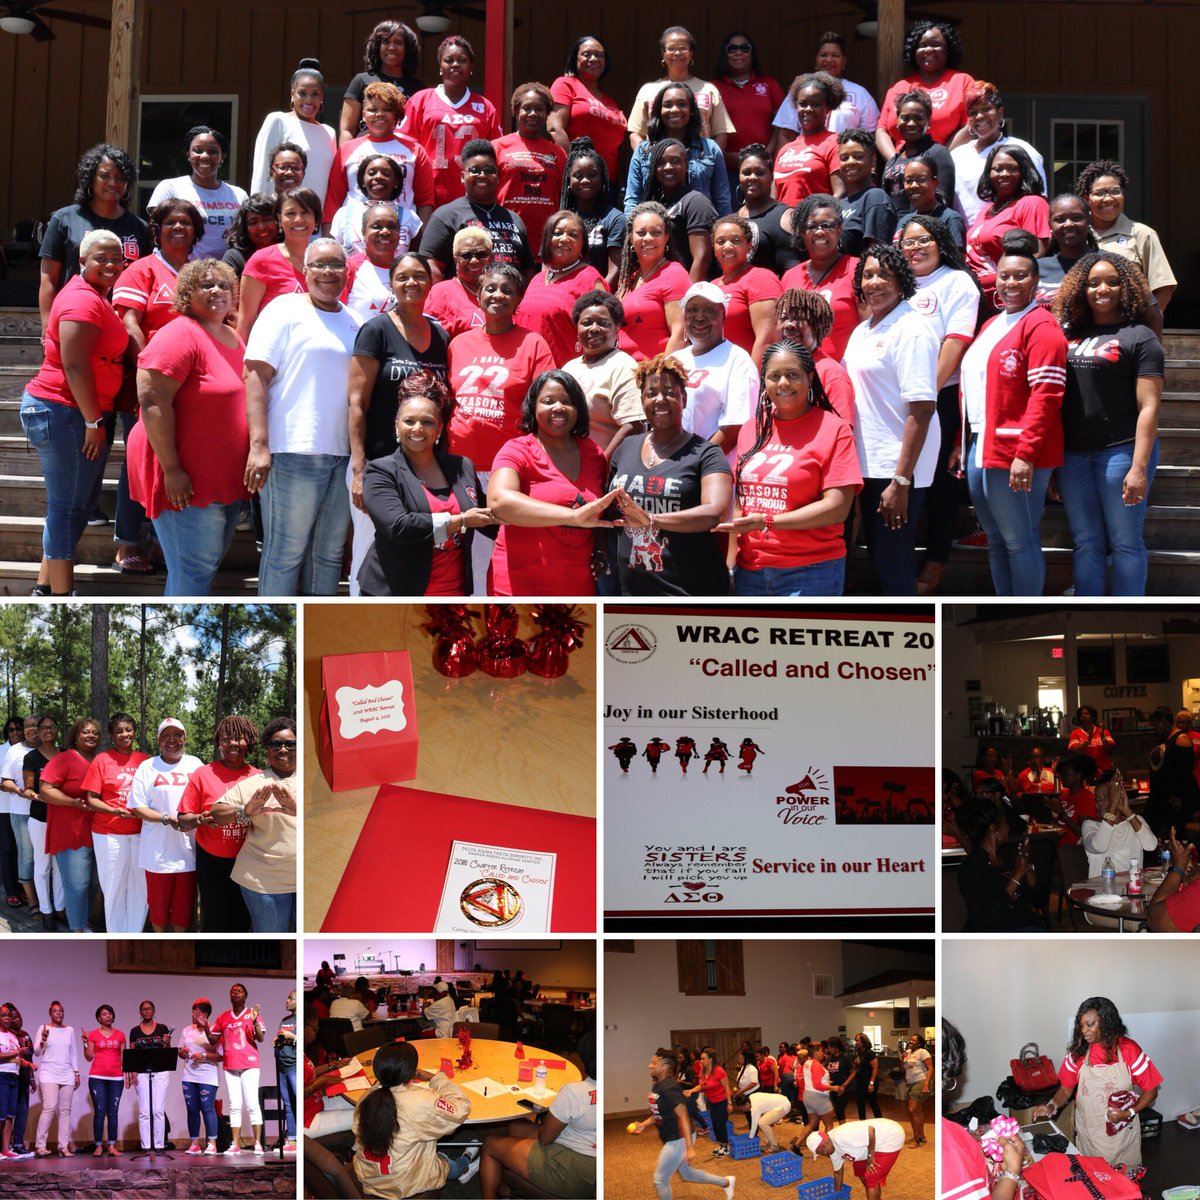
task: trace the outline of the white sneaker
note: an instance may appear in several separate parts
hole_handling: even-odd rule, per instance
[[[265,1152],[261,1143],[256,1142],[253,1147],[251,1153],[258,1155],[263,1155]]]
[[[478,1157],[472,1157],[470,1164],[465,1172],[455,1181],[460,1184],[464,1184],[473,1179],[478,1172],[480,1167],[480,1163]],[[473,1148],[476,1156],[478,1155],[478,1148]],[[464,1156],[471,1155],[471,1150],[468,1150]]]
[[[185,1152],[186,1155],[200,1155],[202,1152],[199,1146],[198,1142],[193,1141]]]
[[[734,1193],[736,1185],[736,1176],[727,1176],[727,1182],[724,1191],[726,1200],[733,1200]]]
[[[214,1141],[209,1141],[202,1153],[205,1155],[210,1155],[214,1156],[219,1153],[217,1149]]]
[[[227,1156],[241,1155],[243,1149],[234,1141],[227,1150],[222,1153]]]

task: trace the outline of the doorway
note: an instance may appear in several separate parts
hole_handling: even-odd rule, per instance
[[[743,1041],[748,1041],[756,1048],[762,1044],[761,1027],[743,1028],[672,1030],[669,1035],[671,1047],[686,1046],[695,1050],[698,1058],[702,1047],[711,1046],[716,1052],[717,1062],[723,1066],[729,1076],[731,1085],[736,1081],[741,1065],[740,1046]]]

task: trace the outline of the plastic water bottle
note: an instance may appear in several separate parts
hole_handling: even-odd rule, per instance
[[[1159,840],[1159,857],[1161,866],[1164,871],[1169,870],[1172,864],[1172,858],[1168,840],[1164,838]]]
[[[1129,878],[1127,891],[1129,897],[1140,897],[1142,890],[1141,876],[1142,876],[1141,862],[1135,859],[1130,861]]]
[[[539,1093],[544,1093],[547,1089],[547,1083],[548,1071],[544,1060],[539,1060],[535,1071],[536,1089]]]
[[[1115,867],[1110,857],[1106,857],[1103,865],[1101,874],[1103,882],[1103,894],[1115,894],[1116,890],[1116,872]]]

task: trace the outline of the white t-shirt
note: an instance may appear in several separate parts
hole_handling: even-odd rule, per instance
[[[900,1151],[904,1147],[907,1136],[903,1127],[896,1121],[884,1118],[844,1122],[826,1133],[836,1148],[830,1159],[834,1171],[841,1170],[845,1159],[856,1163],[867,1158],[870,1128],[875,1128],[875,1151],[887,1153]]]
[[[74,1028],[66,1025],[60,1027],[47,1024],[38,1027],[32,1035],[34,1060],[37,1065],[37,1077],[44,1082],[70,1085],[79,1071],[78,1044]],[[49,1032],[44,1052],[39,1050],[43,1033],[48,1028]]]
[[[949,337],[955,337],[969,345],[974,337],[981,293],[968,272],[943,266],[926,276],[917,278],[918,292],[908,301],[914,310],[931,321],[937,333],[939,345]],[[961,376],[957,369],[947,381],[945,386],[956,384]]]
[[[129,795],[129,808],[144,807],[171,817],[177,814],[180,799],[191,775],[204,764],[199,758],[184,753],[177,764],[169,764],[159,755],[140,763],[135,773]],[[152,821],[143,821],[139,849],[139,867],[154,873],[177,873],[194,871],[196,863],[194,833],[180,831]]]
[[[912,1050],[906,1051],[903,1060],[903,1065],[905,1073],[905,1082],[910,1085],[923,1082],[928,1076],[932,1063],[931,1055],[923,1047]]]
[[[439,1038],[448,1038],[452,1036],[453,1026],[456,1019],[457,1006],[448,994],[443,994],[424,1010],[424,1016],[435,1024],[435,1036]]]
[[[750,1095],[757,1091],[759,1086],[759,1078],[757,1067],[746,1063],[739,1071],[736,1080],[736,1088],[745,1095]]]
[[[846,94],[843,103],[829,115],[827,127],[831,132],[838,133],[854,128],[861,128],[873,133],[878,125],[879,109],[874,99],[866,87],[842,78],[841,82]],[[786,95],[773,119],[771,125],[797,132],[799,128],[798,115],[791,97]]]
[[[271,453],[349,455],[348,420],[348,374],[355,337],[361,321],[346,305],[331,313],[316,308],[305,295],[282,295],[261,311],[249,336],[245,357],[247,364],[261,360],[276,370],[268,389],[268,445]]]
[[[894,475],[910,403],[936,400],[936,367],[940,343],[932,324],[916,312],[909,302],[903,300],[874,328],[865,320],[853,330],[842,361],[851,379],[855,395],[855,439],[863,478],[886,479]],[[932,481],[940,444],[940,425],[934,411],[913,473],[914,487],[928,487]]]
[[[1019,138],[1003,135],[987,147],[980,149],[976,139],[951,149],[951,157],[955,167],[955,194],[953,206],[962,213],[968,228],[972,225],[979,213],[989,203],[978,197],[977,190],[988,156],[997,146],[1006,144],[1023,149],[1029,156],[1041,176],[1044,189],[1047,184],[1043,158],[1036,148]]]
[[[368,205],[362,200],[349,195],[334,215],[330,229],[330,236],[342,244],[348,254],[366,252],[362,224]],[[399,226],[399,238],[395,252],[395,259],[403,256],[410,248],[422,226],[421,220],[413,209],[405,207],[400,202],[388,202],[397,215]]]
[[[369,1014],[367,1009],[358,1000],[351,997],[336,997],[330,1005],[330,1018],[347,1019],[351,1021],[354,1030],[361,1030],[363,1026],[363,1021]]]
[[[364,258],[351,267],[351,275],[348,281],[344,304],[364,323],[371,318],[388,312],[395,307],[395,296],[390,286],[390,268],[377,266]]]
[[[23,787],[23,766],[25,757],[36,747],[30,747],[22,741],[10,746],[6,746],[0,769],[0,778],[12,780],[18,788]],[[4,797],[0,805],[0,813],[5,812],[16,815],[28,815],[30,811],[30,801],[23,796],[0,790],[0,796]]]
[[[769,1124],[774,1123],[767,1119],[774,1115],[785,1116],[790,1112],[791,1102],[784,1094],[757,1091],[749,1097],[750,1136],[754,1136],[760,1124]]]
[[[966,419],[963,430],[964,440],[968,433],[966,426],[970,425],[970,436],[976,436],[975,465],[982,469],[983,438],[981,434],[986,424],[986,395],[988,362],[994,347],[1036,306],[1032,303],[1016,314],[1001,312],[986,325],[964,356],[961,366],[961,385],[962,405]]]
[[[753,417],[758,396],[759,377],[751,356],[743,349],[728,340],[724,340],[705,354],[697,354],[689,344],[674,354],[688,372],[687,400],[683,415],[683,428],[705,439],[711,438],[721,426],[739,427]]]
[[[323,205],[336,150],[336,133],[330,126],[301,120],[293,111],[268,113],[257,136],[253,157],[251,192],[273,193],[275,189],[270,176],[270,150],[285,140],[301,146],[306,150],[307,164],[302,185],[314,191]]]
[[[181,1082],[217,1085],[219,1081],[219,1065],[213,1062],[195,1063],[191,1059],[181,1064],[179,1075]],[[180,1047],[185,1048],[191,1053],[213,1053],[220,1054],[220,1047],[212,1048],[205,1034],[194,1025],[189,1025],[181,1033],[179,1043]]]
[[[6,1054],[21,1050],[21,1044],[17,1036],[6,1030],[0,1030],[0,1053]],[[16,1058],[0,1062],[0,1073],[10,1073],[16,1075],[19,1071],[19,1066]]]
[[[207,229],[192,251],[191,259],[212,258],[220,260],[229,247],[223,235],[232,223],[247,195],[243,189],[222,181],[216,189],[198,189],[189,175],[161,181],[155,188],[148,205],[150,209],[170,198],[182,198],[194,204],[205,218]]]
[[[571,1082],[562,1086],[550,1106],[549,1112],[565,1125],[556,1140],[558,1144],[585,1156],[596,1157],[597,1084],[595,1080],[587,1078],[579,1082]]]

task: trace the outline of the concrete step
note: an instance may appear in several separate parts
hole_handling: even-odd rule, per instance
[[[43,516],[0,516],[0,558],[11,560],[40,561],[42,542]],[[110,565],[115,559],[114,527],[110,524],[105,526],[89,526],[85,530],[76,548],[76,562],[100,566]],[[223,564],[225,570],[248,574],[256,574],[260,555],[252,531],[238,531],[235,535]]]
[[[76,591],[89,598],[110,597],[120,601],[132,596],[162,596],[166,574],[142,575],[124,574],[103,566],[77,563],[75,570]],[[37,561],[0,561],[0,596],[28,597],[37,577],[39,565]],[[253,575],[235,571],[221,571],[214,580],[212,595],[229,596],[256,595],[257,578]]]
[[[0,474],[27,475],[41,477],[40,459],[37,453],[29,444],[23,433],[0,435]],[[125,443],[118,437],[110,448],[107,456],[105,476],[116,479],[125,460]]]

